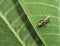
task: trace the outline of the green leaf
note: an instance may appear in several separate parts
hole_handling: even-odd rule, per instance
[[[33,33],[33,36],[35,36],[33,32],[31,31],[34,31],[31,26],[30,30],[29,27],[25,26],[27,25],[30,26],[28,22],[27,24],[28,21],[25,16],[25,14],[23,10],[19,4],[17,0],[0,0],[0,46],[38,46],[37,42],[39,41],[37,38],[37,36],[35,37],[37,40],[37,41],[33,38],[31,33]]]
[[[59,13],[60,9],[59,4],[60,1],[56,0],[18,0],[20,4],[25,12],[28,18],[35,30],[38,35],[41,39],[45,46],[60,46],[60,20],[59,22],[60,18],[59,19],[60,15]],[[49,23],[48,23],[42,27],[39,28],[38,25],[39,21],[43,20],[42,19],[46,17],[47,16],[51,16]]]

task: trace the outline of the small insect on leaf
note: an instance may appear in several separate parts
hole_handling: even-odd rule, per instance
[[[50,20],[50,16],[48,16],[42,20],[38,23],[38,26],[41,27],[48,23]]]

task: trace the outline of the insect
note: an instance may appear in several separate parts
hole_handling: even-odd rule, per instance
[[[42,20],[38,23],[38,26],[41,27],[48,23],[50,19],[50,16],[48,16]]]

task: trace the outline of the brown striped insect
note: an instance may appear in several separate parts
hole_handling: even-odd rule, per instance
[[[50,20],[50,16],[48,16],[42,20],[38,23],[38,26],[41,27],[47,24]]]

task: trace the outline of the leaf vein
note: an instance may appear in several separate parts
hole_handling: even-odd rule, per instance
[[[60,11],[60,7],[55,6],[50,4],[45,3],[35,2],[23,2],[26,4],[39,4],[48,6],[59,9]]]
[[[13,26],[20,18],[20,17],[24,15],[24,12],[18,17],[17,18],[12,24]]]
[[[12,12],[12,8],[13,10],[15,6],[19,4],[18,3],[13,6],[6,12],[5,13],[4,15],[6,16],[11,10]]]
[[[18,35],[10,24],[5,16],[3,16],[3,15],[0,11],[0,16],[5,22],[14,34],[19,41],[23,46],[27,46],[25,44],[21,39],[19,35]]]

